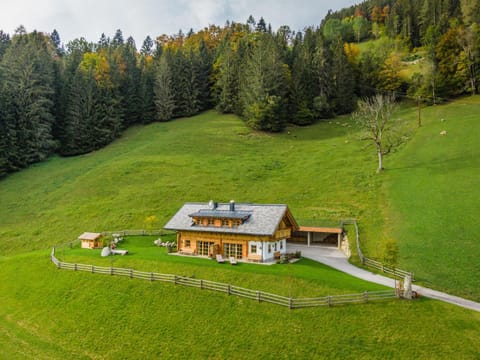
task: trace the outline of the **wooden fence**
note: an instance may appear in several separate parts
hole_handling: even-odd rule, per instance
[[[401,269],[395,268],[390,267],[378,261],[369,258],[365,256],[362,251],[360,246],[359,233],[358,225],[356,219],[345,219],[341,221],[342,228],[344,224],[353,224],[355,228],[356,242],[356,246],[358,255],[363,265],[382,271],[382,272],[393,276],[399,278],[403,279],[406,275],[411,276],[412,281],[415,281],[413,273]]]
[[[104,236],[110,236],[114,234],[117,234],[121,236],[159,236],[168,234],[164,231],[160,230],[119,230],[117,231],[103,231],[102,234]]]
[[[181,285],[219,292],[255,300],[259,302],[266,302],[287,307],[291,309],[298,308],[339,305],[355,303],[364,303],[372,301],[391,299],[398,297],[394,290],[375,291],[356,294],[339,295],[313,298],[295,298],[282,296],[262,291],[249,289],[223,283],[171,274],[164,274],[152,272],[146,272],[123,268],[109,267],[63,262],[57,259],[55,255],[55,246],[51,253],[51,261],[60,269],[89,272],[102,274],[122,276],[152,281],[159,281],[172,283],[176,285]]]

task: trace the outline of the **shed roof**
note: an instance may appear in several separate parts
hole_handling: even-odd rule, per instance
[[[79,236],[79,239],[82,240],[96,240],[102,236],[102,234],[101,233],[97,233],[85,232],[83,234]]]
[[[230,211],[230,204],[226,203],[219,204],[215,209],[211,209],[208,203],[185,203],[178,211],[168,222],[164,228],[168,230],[176,230],[225,233],[267,236],[273,236],[278,228],[282,220],[286,215],[296,230],[298,227],[286,204],[262,204],[236,203],[234,211]],[[234,218],[239,214],[244,215],[249,214],[243,223],[235,227],[198,226],[193,223],[191,216],[199,213],[207,213],[211,217],[218,213],[218,218]]]

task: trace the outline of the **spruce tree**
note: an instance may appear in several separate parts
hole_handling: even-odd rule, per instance
[[[156,75],[154,87],[154,101],[156,109],[156,119],[159,121],[167,121],[173,118],[175,108],[174,91],[172,84],[172,73],[169,56],[171,55],[166,51],[162,56],[159,63]]]
[[[240,91],[239,97],[242,104],[243,116],[250,127],[257,129],[275,132],[283,129],[286,123],[285,105],[286,101],[285,97],[286,93],[286,70],[284,65],[281,61],[280,54],[272,35],[268,33],[260,33],[256,44],[251,53],[248,57],[241,74]]]
[[[217,58],[214,65],[214,73],[215,81],[213,85],[213,96],[215,100],[215,106],[217,110],[223,113],[233,113],[239,107],[238,94],[239,81],[240,59],[237,52],[232,49],[233,44],[231,44],[228,37],[219,46]]]
[[[27,34],[21,31],[13,37],[11,46],[7,50],[0,65],[3,78],[2,90],[4,98],[5,116],[8,120],[9,128],[13,129],[15,139],[10,139],[11,143],[10,157],[9,162],[12,171],[44,159],[53,151],[55,145],[52,138],[51,129],[54,121],[53,110],[53,96],[54,92],[53,77],[52,47],[49,38],[38,32]]]

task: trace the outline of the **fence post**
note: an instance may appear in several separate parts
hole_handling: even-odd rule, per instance
[[[59,260],[58,265],[58,269],[61,269],[61,264],[62,264]]]
[[[154,280],[153,273],[154,272],[150,272],[150,281],[153,281]]]
[[[110,267],[110,274],[113,275],[113,267]]]
[[[368,291],[365,291],[364,294],[364,298],[365,302],[368,302]]]
[[[227,286],[227,294],[230,295],[231,295],[231,286],[229,283]]]
[[[75,263],[74,266],[74,270],[77,271],[77,263]]]
[[[293,299],[291,296],[289,299],[289,309],[293,309]]]
[[[92,265],[91,268],[91,272],[94,273],[94,265]]]
[[[201,279],[200,282],[200,289],[203,289],[203,279]]]
[[[327,296],[327,303],[329,307],[332,305],[331,296]]]
[[[130,279],[133,278],[133,271],[134,270],[130,269]]]
[[[261,291],[257,291],[258,302],[261,302]]]
[[[177,282],[177,275],[174,275],[174,283],[176,286]]]
[[[142,230],[142,236],[145,236],[145,230]]]

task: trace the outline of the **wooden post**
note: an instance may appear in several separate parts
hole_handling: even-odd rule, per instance
[[[231,293],[231,286],[229,283],[227,286],[227,294],[230,295]]]
[[[201,279],[200,282],[200,289],[203,289],[203,279]]]
[[[77,263],[75,263],[74,266],[74,271],[77,271]]]
[[[94,265],[92,265],[91,268],[91,272],[94,273]]]
[[[289,299],[289,309],[293,309],[293,299],[291,296]]]
[[[150,281],[153,281],[154,280],[153,273],[154,272],[150,272]]]
[[[329,295],[327,298],[327,303],[329,307],[332,305],[331,301],[331,297]]]
[[[368,291],[365,291],[364,294],[364,298],[365,302],[368,302]]]
[[[258,302],[261,302],[261,291],[257,291]]]
[[[177,282],[177,277],[178,276],[174,275],[174,283],[176,286]]]
[[[130,269],[130,278],[133,278],[133,271],[134,270]]]
[[[110,270],[110,274],[113,275],[114,274],[113,271],[113,267],[111,267]]]

